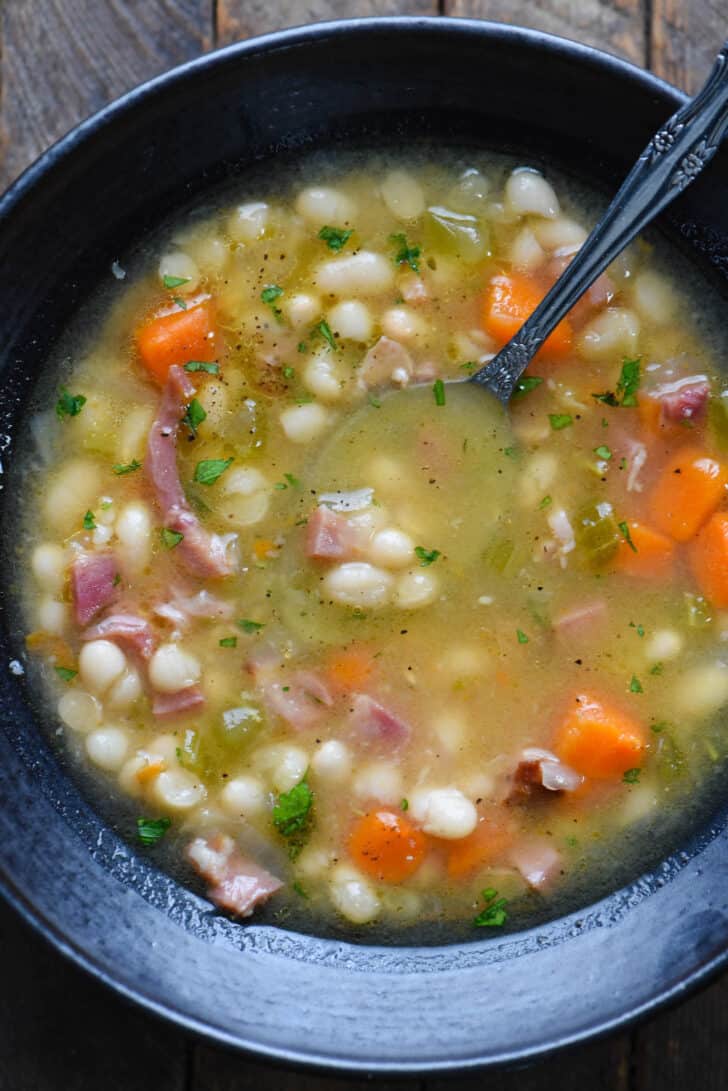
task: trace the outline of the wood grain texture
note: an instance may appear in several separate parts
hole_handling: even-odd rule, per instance
[[[629,1038],[625,1035],[613,1040],[584,1047],[527,1068],[451,1080],[430,1079],[426,1081],[426,1091],[634,1091],[630,1086],[630,1053]],[[669,1091],[666,1085],[660,1091]]]
[[[728,35],[728,6],[725,0],[653,0],[649,42],[651,67],[656,73],[689,93],[695,92],[703,82],[714,59]]]
[[[401,14],[434,15],[438,13],[438,0],[280,0],[276,3],[269,0],[217,0],[216,29],[216,42],[221,45],[259,34],[287,27],[303,25],[333,19],[343,19],[356,17],[396,15]]]
[[[640,65],[644,64],[646,40],[644,0],[534,0],[530,3],[515,3],[511,0],[445,0],[445,12],[452,16],[478,18],[519,25],[556,34],[607,50],[625,57]]]
[[[0,33],[3,43],[2,86],[0,93],[0,190],[49,145],[79,121],[131,87],[210,47],[212,24],[212,0],[9,0],[0,3]]]

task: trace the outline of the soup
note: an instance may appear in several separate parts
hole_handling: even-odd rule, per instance
[[[129,275],[115,262],[116,286],[91,334],[76,342],[72,363],[40,419],[46,459],[28,469],[27,534],[33,545],[25,599],[29,649],[38,657],[68,745],[109,790],[133,801],[140,852],[166,843],[201,876],[215,905],[242,918],[267,901],[354,926],[448,920],[496,930],[556,902],[568,885],[612,873],[628,839],[646,859],[653,827],[668,828],[706,786],[726,747],[717,714],[728,700],[728,513],[726,509],[728,406],[710,348],[681,293],[642,243],[602,276],[551,336],[520,383],[508,414],[466,379],[509,339],[584,241],[589,213],[535,170],[493,159],[469,165],[375,160],[288,184],[193,216],[163,233]]]

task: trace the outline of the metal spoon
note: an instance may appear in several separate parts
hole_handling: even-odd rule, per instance
[[[718,56],[705,84],[695,97],[678,110],[652,138],[601,219],[570,263],[532,314],[498,354],[468,380],[488,389],[503,405],[507,405],[523,372],[546,339],[595,280],[649,222],[694,180],[714,155],[728,127],[728,45],[727,41]]]

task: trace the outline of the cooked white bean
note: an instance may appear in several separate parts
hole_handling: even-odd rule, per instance
[[[75,731],[83,733],[89,732],[101,723],[101,705],[95,697],[79,689],[70,689],[60,697],[57,708],[60,719],[69,727]]]
[[[220,794],[220,804],[230,816],[247,818],[261,814],[266,809],[266,792],[261,782],[255,777],[251,775],[241,775],[234,778],[227,783]]]
[[[199,284],[200,276],[197,264],[188,254],[178,250],[169,252],[163,255],[159,263],[158,272],[160,280],[164,282],[166,277],[181,281],[172,285],[174,293],[182,295],[195,291]]]
[[[416,220],[425,210],[425,197],[422,187],[412,174],[405,170],[398,169],[387,172],[381,184],[381,191],[384,201],[392,215],[396,218],[405,221]]]
[[[422,824],[423,830],[430,835],[449,840],[459,839],[468,836],[475,829],[478,819],[477,811],[474,805],[459,789],[452,787],[431,789],[416,789],[409,797],[410,810],[414,819]]]
[[[105,697],[105,706],[110,710],[116,712],[122,712],[127,710],[141,697],[143,690],[141,679],[138,671],[130,665],[124,672],[111,686]]]
[[[154,688],[163,693],[174,693],[193,685],[200,680],[201,670],[199,661],[174,643],[168,643],[160,646],[153,655],[149,663],[149,677]]]
[[[152,518],[148,507],[142,500],[133,500],[123,506],[116,520],[115,530],[121,549],[125,566],[138,572],[148,564],[151,552]]]
[[[372,607],[383,606],[389,601],[393,585],[393,578],[387,571],[365,562],[348,562],[332,568],[324,580],[324,593],[340,604],[362,607]]]
[[[122,728],[114,726],[106,726],[95,730],[86,736],[86,750],[92,762],[106,771],[115,772],[119,770],[125,761],[129,745],[127,733]]]
[[[319,880],[330,868],[333,861],[333,853],[313,846],[306,846],[296,861],[296,871],[302,878],[310,880]]]
[[[152,796],[161,807],[181,812],[190,810],[206,798],[206,789],[199,779],[185,769],[165,769],[153,780],[152,791]]]
[[[511,263],[516,270],[522,272],[532,272],[544,263],[546,256],[545,252],[531,228],[527,226],[518,231],[511,244],[510,253]]]
[[[671,706],[675,716],[688,720],[702,719],[720,710],[728,701],[728,666],[722,663],[713,663],[694,667],[684,672],[673,687],[673,698]]]
[[[208,276],[216,276],[222,273],[230,257],[230,251],[223,239],[214,235],[203,234],[195,240],[193,245],[189,245],[188,249],[192,254],[201,270]]]
[[[356,207],[353,200],[337,189],[330,187],[309,187],[300,193],[295,203],[296,211],[310,223],[317,227],[329,226],[344,227],[352,221],[356,213]]]
[[[268,205],[263,202],[250,202],[238,206],[230,215],[227,220],[227,231],[234,242],[246,244],[260,238],[264,235],[268,223],[270,211]]]
[[[609,308],[598,315],[585,327],[580,340],[581,351],[588,359],[596,359],[618,353],[633,354],[636,350],[640,327],[639,319],[632,310],[616,308]]]
[[[362,250],[357,253],[329,260],[320,264],[314,272],[314,281],[321,292],[335,296],[360,295],[376,295],[393,288],[395,277],[394,265],[381,254]]]
[[[487,676],[492,668],[492,661],[491,656],[486,648],[473,644],[459,644],[455,643],[443,651],[438,664],[438,669],[447,676],[454,680],[461,679],[475,679]]]
[[[556,217],[561,209],[554,189],[538,171],[528,168],[519,168],[511,173],[506,183],[505,192],[506,202],[511,211],[519,215],[535,215],[550,218]]]
[[[523,472],[519,482],[519,501],[523,507],[532,509],[541,502],[556,479],[560,462],[556,454],[544,451],[533,455],[524,463]]]
[[[668,323],[676,312],[676,304],[673,292],[665,279],[658,274],[650,271],[645,271],[636,276],[633,283],[633,300],[637,311],[643,319],[661,324]]]
[[[104,694],[109,688],[123,673],[126,669],[127,664],[126,657],[121,649],[111,641],[101,639],[88,642],[83,645],[79,657],[79,671],[80,679],[91,692],[100,695]]]
[[[309,762],[308,754],[303,748],[291,745],[280,746],[276,764],[272,770],[271,781],[274,788],[279,792],[288,792],[305,778]]]
[[[38,628],[52,634],[59,635],[63,633],[69,623],[70,617],[68,605],[45,595],[39,602],[37,608]]]
[[[338,365],[330,352],[324,350],[313,355],[305,366],[302,377],[304,384],[309,391],[324,402],[335,402],[341,398],[343,391],[343,380]]]
[[[322,744],[312,758],[311,765],[313,772],[324,780],[337,783],[347,780],[351,776],[352,760],[350,752],[345,743],[335,739],[331,739]]]
[[[145,455],[147,439],[154,417],[154,409],[150,406],[141,405],[128,408],[119,426],[117,438],[116,454],[118,463],[124,465],[130,464],[133,460],[142,461]]]
[[[400,772],[395,766],[383,761],[369,763],[359,768],[355,775],[353,783],[353,791],[362,801],[371,800],[378,802],[394,804],[400,802],[404,794],[402,777]]]
[[[467,168],[460,176],[458,180],[448,193],[446,205],[458,212],[476,215],[482,213],[485,202],[490,188],[488,178],[475,168]]]
[[[143,789],[142,784],[138,778],[138,774],[149,764],[149,758],[144,751],[139,751],[123,763],[119,772],[118,783],[124,793],[136,798],[142,795]]]
[[[355,300],[342,300],[329,310],[327,317],[330,327],[334,333],[338,333],[341,338],[355,341],[360,343],[369,341],[373,331],[373,322],[370,310],[363,302]]]
[[[40,544],[34,549],[31,562],[34,577],[42,588],[51,593],[57,593],[62,589],[65,581],[67,562],[66,554],[62,547],[54,543],[47,542]]]
[[[52,528],[64,537],[70,534],[78,525],[85,511],[92,508],[101,490],[101,474],[98,465],[90,461],[82,459],[74,459],[65,463],[62,468],[52,479],[43,500],[43,513]]]
[[[677,630],[661,629],[654,632],[646,642],[645,654],[648,659],[654,661],[664,661],[674,659],[680,655],[684,646],[684,638]]]
[[[321,313],[322,308],[320,299],[312,294],[304,293],[296,293],[289,297],[284,294],[280,301],[280,306],[284,316],[291,326],[297,329],[314,323]]]
[[[369,556],[372,562],[385,568],[397,569],[411,564],[414,559],[414,542],[405,532],[393,527],[385,527],[375,533],[368,547]]]
[[[583,226],[566,217],[559,217],[550,221],[533,222],[533,231],[538,242],[547,251],[557,251],[564,254],[572,253],[582,245],[587,236],[587,232]]]
[[[455,753],[462,745],[468,733],[468,724],[464,718],[454,713],[445,712],[438,715],[433,722],[433,729],[438,739],[450,754]]]
[[[427,322],[411,308],[404,306],[395,306],[385,311],[381,319],[382,332],[388,337],[401,342],[409,342],[425,336],[428,332]]]
[[[395,604],[402,609],[416,609],[432,603],[436,598],[438,590],[438,583],[436,577],[429,572],[417,570],[410,570],[400,575],[397,581],[395,596]]]
[[[220,518],[236,527],[244,527],[254,525],[266,515],[270,504],[271,487],[264,475],[256,467],[242,466],[229,470],[221,481],[220,492],[224,500],[218,507]]]
[[[330,895],[335,908],[347,919],[356,924],[364,924],[375,919],[381,908],[380,901],[370,884],[353,868],[348,865],[341,864],[335,868],[330,881]]]
[[[311,403],[302,405],[290,407],[282,411],[280,415],[280,422],[286,437],[292,442],[302,444],[308,443],[319,437],[329,424],[330,418],[326,408],[315,403]]]
[[[157,736],[147,745],[146,750],[150,758],[155,761],[161,757],[167,766],[176,766],[178,763],[178,756],[179,740],[177,736],[171,733],[167,732]]]

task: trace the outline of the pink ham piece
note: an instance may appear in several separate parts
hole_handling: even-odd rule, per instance
[[[569,766],[559,760],[557,756],[549,751],[540,748],[530,747],[523,750],[513,775],[512,789],[508,798],[509,802],[520,802],[538,796],[545,799],[544,791],[550,792],[575,791],[582,785],[584,778]]]
[[[358,535],[355,528],[351,526],[345,517],[321,504],[308,519],[306,530],[305,553],[309,558],[329,561],[349,559],[357,554]]]
[[[396,340],[383,336],[367,351],[361,366],[360,376],[366,387],[374,387],[393,382],[405,386],[414,372],[414,362],[408,350]]]
[[[154,716],[161,719],[189,713],[205,704],[205,698],[199,686],[194,685],[170,694],[156,693],[153,698],[152,711]]]
[[[606,620],[608,610],[606,601],[600,598],[591,600],[567,610],[556,617],[553,621],[553,628],[558,638],[579,639],[590,636],[600,629]]]
[[[219,834],[212,837],[194,839],[187,848],[186,855],[201,877],[209,884],[208,895],[213,903],[239,917],[248,917],[258,905],[262,904],[282,887],[283,883],[267,871],[254,863],[242,854],[231,837]]]
[[[79,553],[71,565],[70,578],[76,620],[79,625],[87,625],[99,611],[112,603],[116,597],[117,565],[112,553],[89,553]]]
[[[408,724],[367,694],[354,694],[350,705],[350,719],[358,741],[365,746],[381,744],[392,751],[407,742],[411,735],[411,730]]]
[[[312,671],[295,671],[290,677],[282,681],[276,680],[263,681],[262,685],[265,701],[269,710],[280,717],[296,730],[305,730],[314,726],[320,721],[326,709],[333,705],[333,698],[324,683]]]
[[[193,618],[228,619],[232,617],[234,610],[232,603],[218,598],[205,589],[193,594],[172,587],[169,600],[154,607],[154,614],[177,626],[187,627]]]
[[[82,635],[82,640],[87,641],[101,639],[113,641],[126,647],[137,653],[144,659],[149,659],[155,650],[156,641],[150,625],[144,618],[133,614],[119,613],[107,616],[91,628],[86,630]]]
[[[401,277],[399,283],[399,290],[402,298],[407,304],[415,305],[426,302],[430,297],[427,286],[422,278],[413,272]]]
[[[509,854],[509,861],[521,874],[527,883],[536,890],[542,890],[549,887],[560,872],[562,860],[560,854],[546,838],[535,836],[525,836],[511,848]]]
[[[196,390],[181,366],[171,366],[155,421],[150,429],[145,467],[154,488],[164,527],[183,536],[175,551],[191,573],[202,578],[227,576],[233,572],[234,566],[229,554],[229,540],[204,529],[190,507],[181,485],[176,456],[178,428],[187,406]]]
[[[705,415],[710,394],[710,383],[705,375],[692,375],[658,387],[648,395],[660,402],[660,424],[680,424],[702,420]]]

